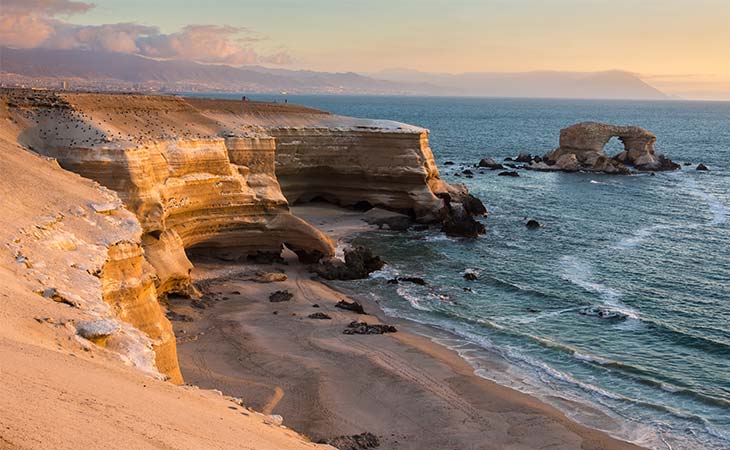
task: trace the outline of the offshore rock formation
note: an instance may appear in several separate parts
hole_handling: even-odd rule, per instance
[[[632,166],[641,171],[654,171],[675,170],[681,167],[655,151],[656,136],[647,130],[634,126],[618,126],[595,122],[582,122],[561,130],[560,135],[560,146],[543,157],[541,162],[533,162],[527,167],[536,170],[550,170],[603,172],[613,174],[626,174],[632,171],[626,166]],[[605,155],[603,149],[612,137],[618,137],[624,146],[624,151],[612,158]]]
[[[276,174],[284,194],[290,203],[323,200],[346,207],[377,207],[406,214],[423,223],[444,223],[450,219],[450,204],[470,203],[465,208],[469,213],[468,220],[474,221],[473,216],[486,214],[486,210],[479,200],[470,195],[463,185],[450,185],[441,179],[428,142],[428,129],[391,121],[362,119],[338,116],[306,108],[287,108],[283,105],[269,105],[265,108],[252,103],[201,99],[186,99],[208,116],[233,129],[245,128],[272,136],[276,139]]]

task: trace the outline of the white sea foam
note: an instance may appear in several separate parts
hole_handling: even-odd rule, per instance
[[[631,235],[620,240],[617,244],[613,246],[613,249],[620,250],[626,250],[634,248],[638,246],[657,231],[671,228],[666,225],[653,225],[648,227],[640,228]]]
[[[704,191],[698,187],[694,179],[687,179],[686,183],[688,187],[688,191],[693,195],[701,199],[706,202],[712,216],[712,218],[709,224],[712,225],[719,225],[727,222],[727,220],[729,209],[720,199]]]
[[[639,315],[637,311],[621,302],[620,298],[623,294],[617,290],[595,281],[593,277],[593,272],[590,264],[574,256],[563,256],[561,259],[561,264],[563,268],[562,278],[580,287],[589,292],[598,294],[606,306],[611,308],[631,319],[639,320]]]

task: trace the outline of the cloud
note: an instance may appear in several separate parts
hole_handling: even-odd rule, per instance
[[[240,27],[209,25],[188,25],[178,32],[167,34],[160,33],[157,27],[126,23],[80,26],[58,19],[57,15],[81,13],[93,8],[93,4],[70,0],[3,0],[3,6],[0,12],[0,45],[19,48],[30,48],[77,49],[135,54],[158,59],[180,59],[208,63],[238,65],[259,64],[290,65],[293,60],[285,51],[262,55],[249,45],[264,39],[246,28]]]

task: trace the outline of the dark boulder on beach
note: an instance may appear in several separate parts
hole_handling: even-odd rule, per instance
[[[293,294],[292,294],[286,290],[280,290],[282,291],[277,291],[270,294],[269,299],[270,302],[275,303],[290,301],[293,297]]]
[[[316,312],[309,315],[308,314],[308,318],[312,319],[323,320],[331,320],[330,316],[324,313],[320,312]]]
[[[519,177],[519,173],[518,173],[514,171],[505,171],[499,173],[498,176],[513,177]]]
[[[352,321],[343,332],[343,334],[353,335],[356,334],[369,335],[391,333],[397,332],[397,329],[393,326],[389,325],[375,324],[372,325],[365,322]]]
[[[709,171],[709,168],[705,165],[701,163],[696,167],[697,172],[698,171]]]
[[[542,225],[536,220],[535,219],[531,219],[527,221],[526,226],[529,229],[537,229],[541,228]]]
[[[349,302],[343,300],[334,305],[336,307],[345,310],[351,311],[356,313],[365,315],[367,314],[364,310],[363,306],[357,301]]]
[[[380,446],[380,442],[377,436],[369,432],[365,432],[358,435],[346,436],[341,436],[328,439],[320,440],[316,443],[321,444],[327,444],[340,450],[364,450],[376,448]]]
[[[314,271],[323,278],[330,280],[350,280],[363,279],[368,277],[370,273],[381,269],[385,263],[379,256],[374,255],[371,249],[363,246],[357,246],[344,251],[345,261],[334,258],[322,261],[318,265],[314,267]]]

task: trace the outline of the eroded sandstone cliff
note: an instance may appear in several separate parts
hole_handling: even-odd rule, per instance
[[[86,94],[26,93],[20,92],[6,93],[12,111],[25,126],[18,141],[40,153],[56,158],[63,167],[95,180],[118,193],[127,208],[137,216],[143,229],[142,241],[149,262],[156,269],[158,294],[191,293],[189,253],[213,253],[217,257],[235,259],[258,253],[279,253],[284,244],[308,261],[333,255],[333,246],[326,236],[291,214],[274,173],[275,143],[270,136],[247,133],[240,129],[231,129],[200,113],[184,100],[177,97]]]
[[[441,179],[428,139],[428,129],[392,121],[363,119],[339,116],[307,108],[257,104],[248,102],[189,98],[188,102],[206,115],[225,125],[230,129],[244,129],[273,136],[276,140],[276,174],[284,194],[291,203],[306,202],[315,199],[321,199],[344,206],[374,206],[411,215],[416,220],[427,223],[444,222],[454,219],[452,211],[464,205],[466,221],[475,216],[486,214],[486,209],[461,185],[452,186]]]
[[[74,307],[78,314],[70,323],[104,324],[109,330],[98,343],[115,352],[127,362],[151,374],[165,373],[174,383],[183,381],[178,366],[174,334],[159,305],[152,271],[147,270],[141,243],[142,229],[134,216],[126,210],[115,193],[91,181],[62,170],[55,162],[47,160],[24,149],[17,144],[17,138],[24,126],[10,115],[6,104],[1,104],[0,116],[4,124],[0,128],[0,190],[3,206],[0,230],[3,251],[15,261],[13,268],[16,281],[45,301],[64,303]]]

